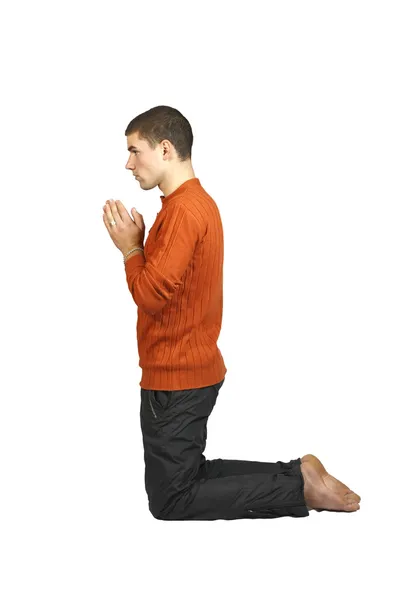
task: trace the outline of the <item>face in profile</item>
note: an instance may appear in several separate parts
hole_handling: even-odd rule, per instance
[[[138,132],[127,135],[127,146],[129,154],[129,158],[126,164],[126,168],[132,171],[133,175],[139,183],[141,188],[145,190],[152,189],[160,184],[164,176],[166,167],[166,163],[163,159],[163,150],[162,143],[158,144],[153,150],[146,140],[140,138]]]

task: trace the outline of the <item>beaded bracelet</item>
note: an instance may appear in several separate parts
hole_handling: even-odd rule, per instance
[[[137,250],[144,252],[144,249],[141,247],[134,247],[124,255],[124,263],[125,263],[128,256],[133,252]]]

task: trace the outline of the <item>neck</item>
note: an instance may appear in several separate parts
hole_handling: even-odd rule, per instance
[[[172,193],[176,189],[186,181],[189,179],[196,177],[192,165],[186,167],[179,170],[179,172],[175,171],[174,173],[166,174],[163,180],[160,182],[159,187],[162,193],[165,197]]]

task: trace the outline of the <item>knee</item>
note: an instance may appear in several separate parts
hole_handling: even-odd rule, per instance
[[[152,516],[158,520],[178,520],[183,518],[184,509],[182,512],[182,504],[185,494],[181,492],[181,493],[153,495],[149,500],[149,509]]]
[[[151,514],[155,519],[160,520],[166,520],[166,518],[163,512],[153,506],[149,504],[149,510]]]
[[[160,520],[168,520],[168,513],[167,504],[168,504],[163,496],[159,496],[155,495],[149,501],[148,507],[151,514],[155,519]]]
[[[190,488],[182,489],[183,485],[178,489],[164,482],[163,485],[159,485],[155,486],[151,489],[147,489],[149,510],[152,516],[158,520],[175,520],[183,518],[183,514],[185,513],[185,507],[188,502],[188,495],[190,491]]]

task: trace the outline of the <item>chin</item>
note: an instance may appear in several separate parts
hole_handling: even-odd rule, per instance
[[[156,187],[157,185],[157,183],[153,183],[145,182],[140,181],[141,186],[143,189],[150,190]]]

